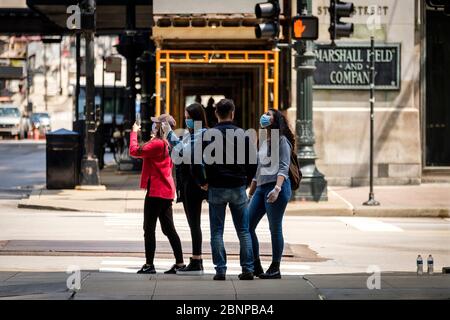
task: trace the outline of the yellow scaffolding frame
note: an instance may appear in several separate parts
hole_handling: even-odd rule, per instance
[[[158,48],[156,51],[156,86],[155,90],[156,100],[156,105],[155,112],[158,117],[161,113],[161,100],[165,98],[165,112],[170,113],[170,71],[171,64],[181,64],[186,63],[193,64],[260,64],[264,65],[264,111],[267,112],[269,105],[270,84],[273,88],[273,108],[278,110],[279,87],[278,89],[279,75],[278,67],[279,63],[279,49],[269,50],[246,51],[208,50],[162,50]],[[162,87],[164,83],[165,86],[164,97]],[[271,76],[270,72],[270,67],[274,68]],[[164,67],[164,76],[161,74]]]

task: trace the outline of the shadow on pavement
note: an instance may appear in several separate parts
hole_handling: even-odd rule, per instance
[[[81,288],[75,292],[68,289],[66,284],[68,277],[73,275],[60,272],[0,272],[0,299],[79,300],[113,300],[117,299],[146,300],[329,300],[361,300],[374,299],[393,300],[404,299],[408,300],[423,299],[450,299],[450,274],[435,274],[431,276],[418,276],[414,273],[398,272],[388,272],[382,273],[379,280],[380,289],[368,289],[368,280],[371,281],[370,274],[319,274],[299,276],[284,276],[279,280],[266,280],[256,279],[252,281],[239,281],[236,275],[227,276],[227,281],[212,281],[213,274],[206,274],[202,276],[184,276],[157,274],[151,275],[90,271],[83,270],[79,273]]]

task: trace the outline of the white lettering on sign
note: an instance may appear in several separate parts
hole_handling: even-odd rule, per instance
[[[368,71],[332,71],[330,74],[330,80],[332,84],[353,85],[362,85],[366,84],[371,81],[370,80],[370,72]]]
[[[316,53],[317,59],[321,62],[330,62],[328,63],[344,62],[355,63],[370,62],[370,49],[367,49],[366,59],[362,59],[362,51],[359,49],[354,49],[350,50],[346,49],[330,49],[328,50],[317,50]],[[391,50],[385,50],[375,49],[375,61],[379,63],[387,63],[392,62],[395,53]]]
[[[383,6],[371,5],[369,6],[357,6],[353,7],[355,8],[353,13],[354,15],[365,16],[376,15],[385,16],[387,15],[389,10],[389,6]],[[317,15],[321,16],[325,16],[329,15],[329,6],[318,6],[317,9]]]
[[[314,76],[315,88],[333,89],[336,88],[344,89],[355,88],[362,89],[370,86],[371,80],[370,68],[371,56],[370,47],[366,45],[342,45],[334,46],[318,44],[315,51],[316,57],[316,71]],[[393,90],[398,89],[398,83],[400,72],[399,64],[400,58],[400,46],[395,45],[376,46],[374,57],[376,65],[375,79],[377,87],[387,90]]]

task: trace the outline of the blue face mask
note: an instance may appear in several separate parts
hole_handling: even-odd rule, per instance
[[[192,129],[194,129],[194,120],[192,119],[187,119],[186,118],[185,123],[187,127],[187,128]]]
[[[271,116],[267,115],[268,114],[263,114],[260,119],[260,124],[262,128],[266,128],[266,127],[270,126],[271,122]]]

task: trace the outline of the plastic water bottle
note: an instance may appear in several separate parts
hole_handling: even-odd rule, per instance
[[[418,255],[417,260],[417,275],[422,275],[423,273],[423,260],[421,256],[422,255]]]
[[[428,256],[427,263],[427,272],[429,275],[433,275],[434,269],[434,263],[432,255],[431,254]]]

